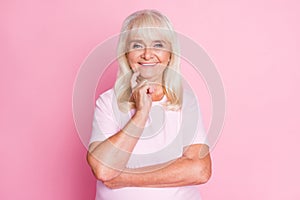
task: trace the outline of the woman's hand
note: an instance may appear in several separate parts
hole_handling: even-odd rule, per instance
[[[132,93],[132,99],[135,103],[136,107],[136,111],[148,116],[149,113],[151,108],[152,102],[152,98],[151,94],[155,91],[155,86],[150,84],[149,83],[147,80],[143,80],[141,81],[137,79],[137,78],[139,74],[138,72],[135,72],[132,77],[131,81]]]

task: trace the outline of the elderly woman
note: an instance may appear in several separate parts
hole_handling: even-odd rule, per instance
[[[96,200],[103,200],[139,199],[147,200],[159,199],[168,200],[200,200],[199,185],[207,182],[211,174],[211,162],[208,147],[205,141],[205,134],[195,96],[183,86],[180,74],[180,68],[179,47],[176,35],[169,20],[158,11],[150,10],[143,10],[134,13],[125,19],[121,32],[118,45],[118,54],[119,72],[114,88],[107,91],[100,95],[96,102],[92,133],[87,160],[97,180],[97,187]]]

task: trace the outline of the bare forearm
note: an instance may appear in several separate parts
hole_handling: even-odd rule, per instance
[[[163,167],[158,169],[154,171],[149,171],[144,173],[140,173],[141,169],[137,169],[135,173],[128,173],[124,174],[125,181],[129,181],[133,186],[140,187],[168,187],[181,186],[195,184],[196,180],[194,179],[195,175],[195,169],[193,169],[194,161],[188,158],[180,158]],[[152,167],[155,168],[157,167]]]
[[[145,123],[146,119],[142,114],[136,113],[124,128],[117,133],[106,140],[102,142],[96,143],[91,145],[89,150],[88,157],[88,161],[91,166],[94,173],[98,179],[107,180],[113,178],[121,173],[125,167],[130,157],[130,155],[139,139],[140,135],[142,134],[143,128]]]
[[[179,186],[192,185],[204,183],[209,179],[210,175],[210,158],[208,154],[206,158],[200,159],[191,159],[186,157],[182,157],[175,160],[166,164],[165,166],[161,165],[157,165],[143,168],[132,169],[128,169],[126,172],[122,172],[119,176],[108,182],[105,182],[106,185],[111,188],[130,187],[174,187]]]

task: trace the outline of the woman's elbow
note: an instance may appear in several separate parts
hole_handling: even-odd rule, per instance
[[[203,184],[208,182],[212,174],[211,165],[210,163],[207,164],[199,163],[197,167],[197,175],[199,176],[195,176],[196,180],[196,184]]]
[[[199,177],[199,184],[203,184],[208,182],[211,176],[212,172],[211,173],[211,168],[206,168],[202,170]]]
[[[100,168],[93,170],[94,176],[95,176],[97,180],[99,180],[103,182],[106,182],[111,180],[119,175],[120,174],[115,172],[117,171],[110,169],[102,169],[104,168],[108,168],[106,167],[102,167],[99,169]]]
[[[108,181],[114,178],[119,175],[119,172],[111,168],[104,165],[99,161],[90,153],[88,151],[87,156],[87,161],[96,179],[101,181],[103,182]]]

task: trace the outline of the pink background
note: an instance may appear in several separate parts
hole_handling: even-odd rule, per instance
[[[1,60],[0,77],[1,97],[0,124],[1,128],[0,149],[1,156],[0,173],[0,199],[53,200],[71,200],[93,199],[95,191],[95,180],[85,160],[86,149],[81,142],[75,128],[72,115],[72,91],[77,72],[84,59],[97,44],[119,31],[123,19],[134,11],[146,8],[157,8],[169,17],[178,31],[192,38],[204,47],[216,65],[223,79],[227,97],[227,114],[222,136],[212,153],[213,161],[213,175],[210,181],[202,187],[203,199],[232,199],[237,200],[270,199],[274,200],[289,199],[300,199],[299,181],[300,175],[299,146],[300,80],[299,59],[300,49],[299,2],[290,0],[252,0],[202,1],[198,0],[182,1],[167,0],[163,1],[154,0],[118,1],[105,0],[101,1],[65,1],[40,1],[36,0],[12,1],[0,1],[0,54]],[[205,122],[209,122],[209,109],[205,106]],[[113,78],[106,83],[112,84]]]

